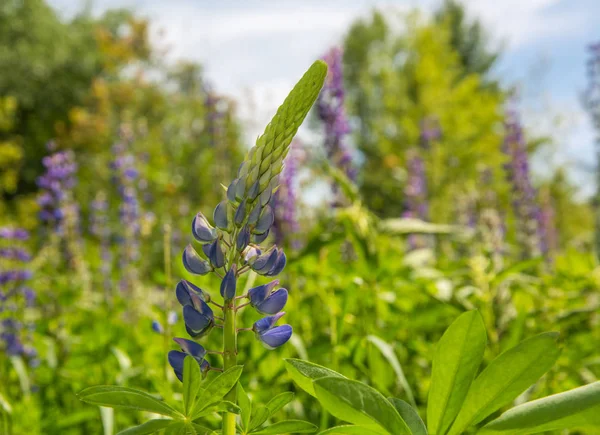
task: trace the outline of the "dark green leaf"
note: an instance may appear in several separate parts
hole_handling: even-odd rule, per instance
[[[267,403],[266,407],[268,408],[270,417],[276,413],[286,405],[294,399],[294,393],[290,392],[285,392],[276,396]]]
[[[245,431],[249,429],[250,420],[252,411],[252,403],[250,399],[240,383],[238,383],[237,388],[237,394],[238,404],[241,410],[241,426]]]
[[[249,428],[249,432],[259,427],[268,419],[269,415],[269,411],[266,406],[262,406],[255,410],[250,423]]]
[[[117,435],[143,435],[152,434],[167,427],[174,422],[170,419],[153,419],[155,420],[150,420],[140,425],[129,428],[119,432]]]
[[[271,435],[275,434],[298,433],[312,433],[316,432],[317,428],[316,426],[308,422],[299,420],[289,420],[276,423],[260,430],[252,433],[258,435]]]
[[[243,370],[243,366],[239,365],[230,368],[218,376],[202,391],[197,400],[197,403],[192,414],[192,420],[195,420],[203,410],[220,401],[236,384]]]
[[[372,435],[380,435],[381,432],[374,431],[362,426],[346,425],[341,426],[337,426],[333,428],[328,429],[319,433],[319,435]]]

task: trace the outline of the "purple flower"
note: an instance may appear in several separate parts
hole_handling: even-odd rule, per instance
[[[273,229],[276,245],[283,246],[287,238],[293,238],[291,243],[292,247],[296,249],[300,247],[299,240],[296,236],[300,231],[297,214],[298,200],[297,173],[297,167],[301,145],[297,140],[291,144],[289,153],[284,162],[284,168],[281,175],[281,183],[272,200],[272,204],[275,214]]]
[[[427,181],[424,163],[417,149],[411,149],[407,155],[407,179],[404,191],[404,210],[402,216],[405,218],[414,218],[424,220],[429,220]],[[422,237],[412,234],[408,238],[409,248],[414,249],[421,247]]]
[[[286,312],[281,312],[273,316],[263,318],[254,323],[253,330],[255,333],[258,340],[262,342],[267,349],[274,349],[286,343],[291,338],[292,332],[292,327],[288,325],[275,326],[275,324]]]
[[[513,108],[509,108],[506,115],[505,124],[505,135],[503,149],[508,158],[504,166],[507,178],[512,187],[513,203],[513,209],[517,226],[517,242],[522,248],[523,257],[539,255],[546,252],[540,236],[541,227],[539,206],[537,202],[537,192],[530,181],[529,158],[526,143],[517,111]]]
[[[322,58],[329,66],[327,78],[316,103],[318,116],[324,125],[325,141],[324,145],[328,157],[332,164],[344,172],[350,180],[356,181],[357,172],[353,162],[353,158],[345,139],[351,130],[344,108],[345,92],[343,78],[343,56],[342,49],[338,47],[333,47]]]

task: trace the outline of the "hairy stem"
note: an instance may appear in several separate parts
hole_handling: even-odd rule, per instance
[[[236,319],[236,314],[235,299],[225,303],[224,309],[223,348],[224,371],[236,365],[237,361],[237,342]],[[223,435],[235,435],[236,431],[236,425],[235,414],[226,412],[223,415]],[[225,397],[226,400],[236,403],[236,390],[234,387]]]

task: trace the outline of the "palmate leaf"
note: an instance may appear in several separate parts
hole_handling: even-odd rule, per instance
[[[559,431],[564,429],[585,428],[595,428],[600,433],[600,381],[588,385],[533,401],[514,407],[486,425],[479,433],[491,435],[495,434],[510,435],[532,434],[549,431]]]
[[[155,433],[171,425],[174,421],[170,419],[153,419],[155,420],[150,420],[140,425],[129,428],[124,430],[117,433],[117,435],[146,435]]]
[[[291,433],[295,434],[298,433],[313,433],[317,431],[317,427],[311,423],[305,421],[299,420],[288,420],[275,423],[260,430],[250,433],[258,435],[273,435]]]
[[[446,432],[458,413],[481,363],[485,349],[487,340],[485,326],[480,314],[476,311],[469,311],[459,316],[444,333],[437,346],[433,361],[432,378],[428,399],[427,416],[429,433],[442,435]]]
[[[377,432],[363,426],[347,425],[337,426],[326,430],[319,433],[318,435],[376,435],[380,435],[380,432]]]
[[[90,404],[109,407],[130,409],[150,412],[175,418],[184,418],[182,414],[164,402],[159,400],[147,393],[130,388],[118,386],[96,386],[85,389],[78,394],[78,398],[83,401]]]
[[[236,385],[244,367],[239,365],[230,368],[218,376],[210,383],[206,387],[199,395],[196,401],[196,405],[191,414],[191,420],[194,420],[202,415],[203,411],[211,406],[221,402],[223,397]]]
[[[240,408],[241,422],[241,428],[245,431],[249,428],[250,420],[252,412],[252,403],[250,399],[240,383],[238,383],[237,388],[237,394],[238,404]]]
[[[360,426],[364,426],[374,431],[396,435],[411,434],[410,429],[391,403],[376,390],[360,382],[338,377],[325,377],[313,381],[317,398],[324,408],[334,416],[340,419]]]
[[[493,360],[475,380],[471,386],[463,405],[448,434],[457,435],[464,433],[465,429],[472,425],[477,424],[492,413],[513,400],[535,382],[552,367],[561,352],[556,342],[558,337],[557,333],[550,332],[537,335],[524,341],[503,353]]]

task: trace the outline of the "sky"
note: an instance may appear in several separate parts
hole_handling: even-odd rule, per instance
[[[375,7],[390,10],[408,11],[415,7],[430,15],[442,0],[319,0],[220,0],[95,0],[91,5],[96,14],[110,8],[128,7],[151,19],[156,40],[167,47],[171,61],[183,58],[201,62],[209,80],[218,91],[232,96],[240,101],[239,111],[250,138],[259,133],[293,85],[310,64],[331,46],[339,43],[354,20],[369,13]],[[595,161],[593,129],[580,101],[586,86],[585,66],[588,43],[600,40],[600,0],[465,0],[469,15],[482,20],[494,46],[502,48],[503,54],[494,72],[506,86],[516,85],[520,91],[523,117],[526,127],[532,134],[553,136],[553,152],[538,156],[533,169],[542,177],[548,164],[569,166],[572,179],[579,184],[584,195],[594,191],[592,170]],[[64,16],[69,17],[85,3],[74,0],[49,0],[50,4]]]

